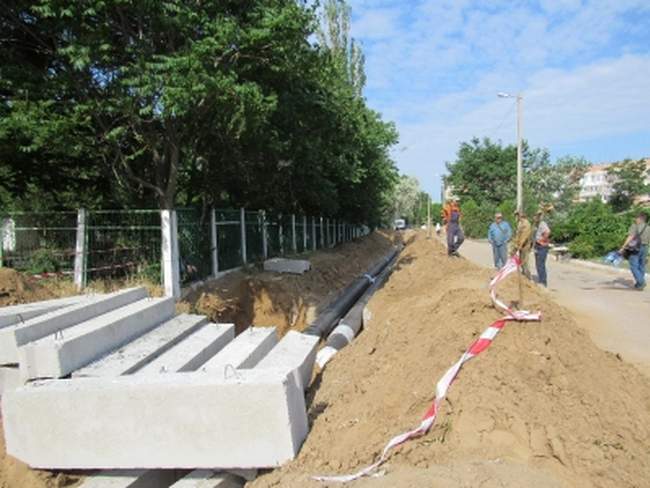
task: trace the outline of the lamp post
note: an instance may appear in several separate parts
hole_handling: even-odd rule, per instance
[[[523,97],[520,93],[516,95],[512,95],[504,92],[500,92],[496,95],[501,98],[515,98],[517,105],[517,210],[519,211],[523,210],[523,174],[522,151],[522,143],[523,125],[522,123]]]

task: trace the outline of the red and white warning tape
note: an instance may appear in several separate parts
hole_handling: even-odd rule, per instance
[[[369,475],[387,460],[391,450],[411,439],[425,435],[433,425],[442,402],[446,395],[449,388],[459,373],[464,363],[476,356],[488,348],[496,336],[504,327],[507,321],[541,321],[541,312],[532,313],[528,311],[514,310],[509,307],[496,296],[496,285],[512,273],[517,271],[521,263],[518,256],[513,256],[491,281],[489,285],[490,296],[495,306],[505,312],[506,316],[496,321],[487,328],[478,339],[474,341],[466,351],[454,365],[450,367],[436,385],[436,393],[434,401],[423,417],[419,426],[412,430],[393,437],[384,448],[380,457],[375,463],[353,474],[340,476],[316,476],[312,479],[327,482],[349,482]]]

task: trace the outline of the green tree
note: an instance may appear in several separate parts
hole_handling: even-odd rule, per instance
[[[366,83],[365,64],[365,56],[359,44],[355,39],[350,37],[350,29],[351,9],[345,0],[325,0],[320,17],[320,27],[317,31],[317,36],[320,43],[328,48],[332,55],[338,69],[342,72],[354,89],[356,94],[360,97]]]
[[[566,213],[573,205],[580,191],[580,181],[589,167],[589,163],[584,158],[578,157],[566,156],[558,159],[555,163],[551,163],[548,158],[539,158],[528,170],[526,177],[526,186],[528,191],[538,203],[545,206],[550,205],[559,213]]]
[[[623,211],[629,209],[634,203],[636,197],[650,193],[650,186],[646,182],[650,174],[645,159],[637,160],[626,159],[623,162],[610,166],[607,172],[609,178],[613,181],[612,188],[612,192],[609,201],[613,208],[617,211]]]
[[[9,176],[3,186],[16,204],[20,195],[37,195],[50,206],[109,206],[237,205],[332,216],[377,224],[389,201],[398,174],[387,150],[398,141],[396,128],[367,107],[359,92],[361,77],[350,77],[329,49],[309,42],[318,26],[314,10],[292,0],[201,2],[186,0],[164,0],[155,4],[130,0],[120,2],[44,0],[5,2],[0,21],[0,174]],[[350,47],[347,57],[359,68],[363,63]],[[29,197],[24,204],[32,206],[35,199]]]
[[[468,142],[461,143],[455,161],[447,163],[448,174],[446,181],[453,186],[455,194],[462,200],[471,199],[479,205],[485,204],[496,205],[516,195],[516,146],[512,145],[504,146],[487,138],[481,139],[475,138]],[[548,165],[549,156],[547,151],[539,149],[532,149],[524,142],[523,149],[523,163],[524,171]]]
[[[393,204],[391,208],[391,213],[392,219],[401,218],[407,219],[410,223],[414,223],[414,218],[416,214],[419,202],[419,198],[421,193],[418,179],[412,176],[402,175],[394,189],[393,198]]]

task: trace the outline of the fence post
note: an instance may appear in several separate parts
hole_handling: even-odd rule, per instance
[[[74,283],[77,290],[80,291],[84,289],[86,284],[85,275],[85,271],[86,255],[87,251],[86,246],[86,210],[82,208],[78,210],[77,220],[76,241],[74,268]]]
[[[261,218],[262,232],[262,244],[263,258],[265,261],[268,257],[268,246],[267,233],[266,214],[264,210],[261,210],[259,218]]]
[[[312,217],[312,249],[315,251],[317,248],[316,226],[316,217]]]
[[[307,217],[303,215],[303,252],[307,252]]]
[[[291,217],[292,237],[292,245],[293,253],[296,254],[297,252],[297,242],[296,227],[296,223],[295,214],[292,214]]]
[[[213,277],[216,277],[218,273],[218,247],[217,232],[218,232],[216,220],[216,212],[214,208],[211,211],[211,245],[212,267],[212,273]]]
[[[176,210],[161,210],[162,255],[163,263],[163,279],[165,296],[169,297],[180,298],[180,273],[177,225]]]
[[[320,238],[321,248],[324,248],[325,246],[325,238],[324,225],[324,221],[323,217],[320,217]]]
[[[285,255],[284,250],[283,221],[283,217],[281,213],[278,217],[278,236],[280,252],[280,255],[283,256]]]
[[[247,262],[246,236],[245,208],[240,208],[240,218],[241,236],[240,241],[241,239],[241,249],[242,263],[245,265]]]

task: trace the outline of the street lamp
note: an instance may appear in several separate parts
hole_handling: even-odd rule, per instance
[[[523,211],[523,176],[522,153],[522,112],[523,96],[520,94],[514,95],[504,92],[500,92],[496,95],[501,98],[515,98],[517,102],[517,211]]]

